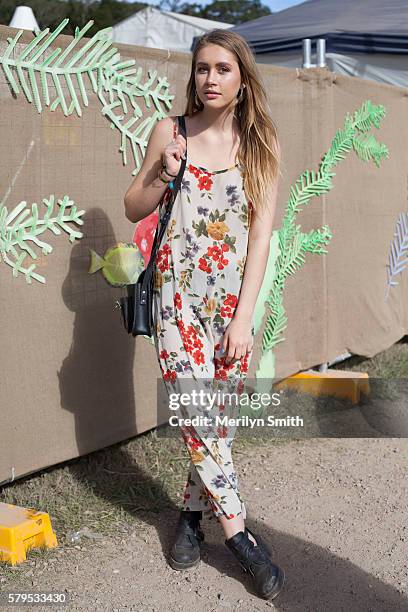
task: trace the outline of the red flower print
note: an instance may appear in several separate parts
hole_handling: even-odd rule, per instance
[[[241,372],[246,373],[248,372],[248,364],[246,363],[242,363],[240,368]]]
[[[225,299],[223,303],[234,308],[237,306],[238,300],[237,296],[233,295],[234,294],[227,293],[227,297]]]
[[[224,363],[227,357],[226,355],[219,359],[214,356],[214,365],[215,369],[214,378],[219,380],[226,381],[227,379],[227,372],[236,366],[232,362],[228,364]]]
[[[218,261],[219,258],[221,254],[221,250],[218,246],[214,245],[215,246],[210,246],[207,248],[207,252],[208,256],[212,258],[214,261]]]
[[[225,258],[222,258],[217,265],[217,267],[219,270],[223,270],[224,268],[229,262],[230,261]]]
[[[231,318],[233,317],[233,313],[231,309],[228,307],[221,307],[220,312],[221,316],[224,318],[226,317]]]
[[[241,394],[243,390],[245,385],[243,380],[241,380],[238,382],[237,389],[237,393]]]
[[[177,375],[175,371],[171,371],[170,369],[167,369],[165,373],[163,375],[164,380],[175,380],[177,377]]]
[[[228,244],[224,243],[222,246],[222,251],[225,252],[229,251],[229,247],[230,248]]]
[[[217,428],[217,432],[219,437],[222,438],[226,438],[228,433],[228,430],[226,426],[225,425],[223,426],[221,428],[221,426]]]
[[[194,175],[198,180],[197,186],[201,190],[206,189],[204,190],[210,191],[213,184],[211,177],[211,173],[201,170],[189,163],[188,171]]]
[[[240,360],[240,371],[243,373],[247,373],[248,371],[248,361],[249,355],[247,352]]]
[[[159,249],[158,253],[157,251],[156,261],[156,265],[160,270],[163,273],[169,270],[170,267],[169,262],[169,257],[171,254],[171,250],[169,245],[165,244],[162,249]]]
[[[197,332],[194,328],[194,326],[190,324],[186,330],[185,326],[182,320],[178,320],[177,323],[180,333],[182,337],[184,347],[187,353],[193,356],[195,363],[199,364],[201,363],[205,363],[205,358],[203,352],[199,350],[203,347],[203,343],[198,336]]]
[[[200,177],[199,178],[198,186],[200,190],[206,189],[204,190],[210,191],[213,184],[213,182],[210,177],[210,175],[205,175]]]
[[[163,359],[168,359],[170,356],[168,352],[164,349],[160,352],[160,358]]]
[[[199,352],[198,350],[194,352],[193,355],[194,360],[197,365],[205,363],[204,355],[200,350]]]
[[[174,296],[174,306],[179,310],[183,309],[182,308],[182,303],[181,296],[179,292],[176,292]]]
[[[206,259],[204,257],[200,257],[202,258],[199,258],[199,269],[205,272],[209,273],[211,272],[211,268],[207,263]]]
[[[186,444],[191,448],[194,450],[198,450],[199,448],[203,446],[203,444],[198,438],[194,437],[190,437],[186,439]]]
[[[191,164],[189,164],[188,169],[188,171],[194,175],[197,179],[199,177],[200,173],[199,169],[194,166]]]

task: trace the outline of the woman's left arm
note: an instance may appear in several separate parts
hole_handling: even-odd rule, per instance
[[[252,329],[252,319],[258,295],[262,285],[269,255],[271,239],[275,214],[278,188],[278,180],[270,185],[267,191],[266,206],[260,211],[252,210],[252,216],[248,239],[248,246],[244,272],[238,303],[232,319],[226,330],[223,340],[223,347],[226,352],[225,363],[229,363],[234,359],[239,359],[252,349],[253,344]]]

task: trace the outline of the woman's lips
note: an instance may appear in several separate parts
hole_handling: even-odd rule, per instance
[[[211,99],[215,98],[220,95],[222,94],[216,93],[207,93],[205,94],[207,98]]]

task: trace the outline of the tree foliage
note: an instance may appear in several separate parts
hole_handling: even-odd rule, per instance
[[[73,35],[76,27],[80,27],[89,20],[93,20],[94,24],[87,35],[91,36],[99,30],[113,25],[129,17],[150,4],[143,2],[127,2],[119,0],[24,0],[24,6],[31,7],[41,30],[46,28],[55,29],[62,20],[66,18],[70,20],[62,33]],[[154,8],[156,8],[228,23],[236,25],[271,13],[270,9],[262,4],[260,0],[216,0],[205,6],[198,3],[189,3],[178,0],[164,0]],[[21,4],[21,0],[0,0],[0,24],[9,25],[16,7]]]

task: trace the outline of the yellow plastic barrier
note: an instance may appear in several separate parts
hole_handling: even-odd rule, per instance
[[[368,374],[364,372],[358,372],[329,369],[325,372],[321,372],[310,370],[298,373],[279,382],[274,385],[274,389],[292,388],[305,393],[316,396],[323,395],[330,395],[342,398],[349,399],[354,403],[358,403],[362,392],[368,396],[370,392]]]
[[[56,535],[52,529],[50,518],[48,513],[37,511],[32,508],[25,508],[0,502],[0,560],[15,565],[26,561],[26,553],[33,548],[53,548],[58,546]]]

